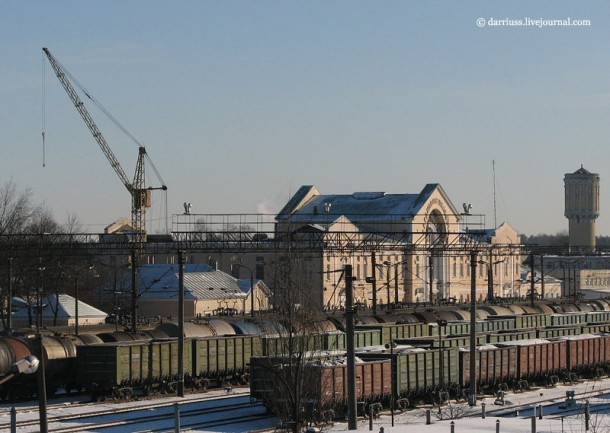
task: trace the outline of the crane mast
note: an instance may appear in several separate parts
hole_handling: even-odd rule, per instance
[[[156,188],[150,187],[145,187],[145,167],[144,160],[146,156],[146,151],[143,146],[139,146],[139,150],[135,173],[132,182],[128,177],[117,159],[68,78],[67,70],[55,59],[47,48],[42,48],[47,57],[57,77],[96,141],[112,167],[131,196],[131,217],[135,232],[135,237],[134,242],[141,247],[146,238],[146,224],[145,220],[146,210],[150,205],[150,191],[155,189],[168,190],[165,185]]]

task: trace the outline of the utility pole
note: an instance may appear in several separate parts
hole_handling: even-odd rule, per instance
[[[432,251],[430,252],[429,261],[429,300],[432,305],[433,303],[433,277],[434,271],[433,258]]]
[[[530,273],[531,273],[530,278],[530,293],[531,305],[535,307],[535,275],[534,260],[534,256],[533,254],[534,253],[530,254],[530,266],[531,264]]]
[[[544,300],[546,296],[545,290],[544,273],[544,256],[542,255],[540,256],[541,276],[541,299]]]
[[[184,314],[184,251],[178,250],[178,257],[179,270],[178,277],[178,303],[179,327],[178,350],[178,397],[185,397],[184,382],[184,323],[185,319]]]
[[[492,251],[491,248],[489,252],[488,269],[488,289],[487,300],[488,304],[493,302],[494,294],[494,283],[493,278],[494,280],[493,269],[493,258]]]
[[[390,304],[391,300],[390,293],[390,281],[391,265],[389,261],[384,261],[383,265],[386,265],[386,276],[387,296],[387,311],[389,314],[390,310]]]
[[[131,254],[132,276],[131,301],[131,308],[132,312],[131,317],[131,326],[132,332],[137,332],[137,297],[138,293],[137,286],[137,254],[136,249],[133,249]]]
[[[399,299],[399,289],[398,276],[399,274],[398,269],[399,265],[397,262],[395,265],[395,272],[394,277],[395,275],[394,290],[394,305],[396,309],[398,307]]]
[[[36,337],[38,345],[39,358],[37,390],[39,405],[39,413],[40,433],[48,433],[47,405],[45,367],[45,351],[41,329],[43,325],[43,312],[42,297],[44,294],[44,274],[45,268],[42,262],[42,258],[40,258],[39,272],[40,278],[40,285],[38,291],[36,312],[37,328]]]
[[[470,309],[470,358],[469,362],[470,378],[469,395],[468,402],[469,406],[476,406],[476,334],[476,278],[477,256],[477,252],[473,250],[470,255],[471,277]]]
[[[347,367],[348,419],[348,430],[357,430],[357,414],[356,391],[355,363],[354,338],[353,284],[352,265],[346,264],[344,270],[346,293],[346,338],[347,360]]]
[[[374,250],[371,254],[372,270],[372,309],[373,315],[377,315],[377,298],[376,275],[376,255]]]
[[[12,333],[12,307],[13,287],[12,266],[13,262],[13,258],[9,258],[8,261],[9,272],[8,293],[8,298],[7,315],[8,313],[7,323],[8,331]]]

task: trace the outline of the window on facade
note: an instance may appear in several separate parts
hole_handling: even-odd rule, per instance
[[[456,277],[457,275],[457,258],[455,257],[453,257],[453,277]]]
[[[259,280],[263,280],[264,278],[264,268],[265,270],[264,264],[260,263],[257,263],[255,267],[255,278]]]

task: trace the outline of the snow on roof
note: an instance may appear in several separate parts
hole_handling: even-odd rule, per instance
[[[350,194],[335,194],[327,195],[319,194],[312,185],[307,185],[300,188],[284,207],[277,216],[277,220],[288,219],[295,221],[303,220],[312,223],[326,223],[336,217],[342,215],[355,223],[372,218],[376,221],[391,221],[418,213],[419,210],[435,191],[439,190],[445,195],[439,183],[428,184],[418,193],[390,194],[383,192],[357,192]]]
[[[66,294],[59,294],[57,297],[54,293],[46,297],[42,300],[42,304],[47,306],[43,310],[43,317],[55,317],[55,311],[57,311],[57,317],[60,318],[75,317],[75,298]],[[108,317],[106,313],[80,300],[78,300],[78,306],[79,318],[103,318]],[[19,308],[14,313],[14,317],[27,317],[28,313],[26,308]]]
[[[213,299],[236,298],[245,298],[249,292],[251,282],[243,283],[226,273],[215,269],[205,264],[184,264],[184,299]],[[177,299],[178,295],[179,275],[179,268],[177,264],[160,264],[158,265],[144,265],[139,268],[138,285],[138,290],[142,299]]]

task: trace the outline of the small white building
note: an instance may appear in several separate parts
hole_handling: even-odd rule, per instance
[[[76,321],[76,313],[75,298],[66,294],[60,294],[57,296],[53,294],[46,297],[42,300],[43,309],[42,312],[42,326],[74,326]],[[79,325],[95,325],[105,323],[106,313],[80,300],[78,302],[78,321]],[[33,307],[28,312],[28,306],[14,309],[12,322],[14,328],[22,328],[36,325],[36,313]]]

